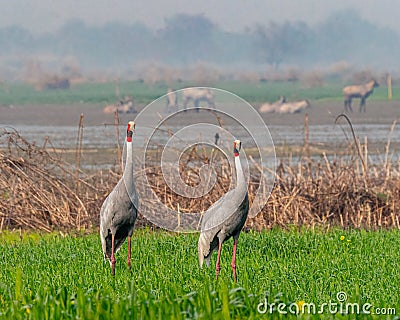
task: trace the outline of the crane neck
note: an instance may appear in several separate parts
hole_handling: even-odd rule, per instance
[[[127,148],[127,161],[130,158],[132,158],[132,140],[131,138],[129,142],[127,138],[126,146]],[[131,152],[128,152],[129,151]]]
[[[132,141],[127,141],[126,144],[126,158],[125,165],[122,179],[119,181],[123,181],[124,184],[126,189],[125,189],[128,195],[130,200],[135,206],[137,209],[137,203],[135,199],[136,192],[134,180],[134,169],[133,160]]]
[[[126,158],[124,171],[124,175],[127,174],[127,176],[131,176],[133,171],[133,164],[132,145],[132,140],[130,141],[127,140],[126,145]]]
[[[235,164],[236,172],[237,188],[243,188],[247,189],[244,175],[239,155],[235,155]]]

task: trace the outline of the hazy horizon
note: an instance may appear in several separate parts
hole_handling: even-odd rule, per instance
[[[71,77],[88,72],[140,78],[147,73],[149,77],[160,77],[169,68],[183,68],[182,75],[175,74],[176,79],[194,72],[191,68],[204,64],[221,71],[240,70],[251,73],[269,69],[278,70],[294,68],[307,69],[351,68],[397,72],[400,64],[396,54],[400,51],[400,23],[397,19],[397,11],[400,7],[400,3],[393,0],[383,0],[379,2],[371,0],[338,0],[334,2],[274,0],[267,1],[255,0],[247,2],[240,0],[213,2],[209,0],[193,3],[181,0],[136,2],[121,0],[115,2],[103,0],[70,1],[66,2],[17,0],[11,4],[1,0],[2,8],[0,15],[0,45],[2,52],[0,59],[0,79],[14,80],[48,76],[46,72],[57,74],[67,74]],[[166,70],[154,71],[157,65]]]
[[[242,31],[257,24],[265,24],[269,22],[303,21],[310,25],[314,25],[324,20],[337,11],[348,10],[354,10],[364,19],[382,28],[390,28],[400,34],[400,21],[398,17],[400,2],[393,0],[383,0],[379,1],[371,0],[338,0],[331,2],[312,0],[295,1],[287,0],[272,0],[268,1],[256,0],[246,2],[241,0],[228,1],[224,0],[216,2],[209,0],[194,3],[181,0],[162,1],[158,0],[135,3],[129,0],[120,0],[116,2],[104,0],[95,0],[59,2],[48,0],[21,0],[11,1],[0,0],[2,9],[0,15],[0,28],[11,26],[21,26],[35,34],[52,32],[57,30],[69,20],[76,18],[80,19],[90,26],[96,26],[103,25],[109,22],[133,23],[140,22],[153,29],[163,28],[166,19],[178,13],[193,14],[203,14],[222,29],[235,32]]]

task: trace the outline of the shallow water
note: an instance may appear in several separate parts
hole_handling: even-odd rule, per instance
[[[55,148],[75,148],[77,144],[78,131],[76,126],[46,126],[14,125],[12,126],[0,124],[0,130],[4,129],[8,130],[15,129],[27,140],[40,146],[47,138]],[[310,144],[319,145],[329,148],[336,148],[340,146],[346,145],[353,141],[352,135],[348,127],[336,125],[309,125],[309,140]],[[117,134],[114,126],[84,126],[82,143],[84,148],[114,148],[117,143]],[[275,146],[301,146],[304,142],[304,126],[276,125],[272,125],[268,127]],[[354,129],[358,138],[363,143],[366,136],[369,145],[376,146],[386,146],[389,136],[390,126],[383,124],[355,124]],[[234,132],[232,127],[226,126],[227,130],[235,135],[240,137],[244,145],[250,141],[251,137],[247,134],[241,134],[244,132],[238,131]],[[199,136],[195,131],[192,136],[185,133],[184,138],[180,137],[181,144],[185,144],[199,140]],[[169,140],[170,136],[165,134],[157,134],[152,137],[154,143],[164,144]],[[395,129],[390,135],[390,140],[392,144],[400,143],[400,129]],[[202,139],[207,139],[207,133],[209,141],[213,143],[215,139],[215,132],[203,133]],[[119,129],[119,142],[122,143],[125,135],[125,127],[120,126]],[[140,131],[136,131],[135,135],[136,139],[144,142],[145,138]],[[261,128],[250,128],[251,133],[256,136]],[[176,126],[168,128],[173,132],[177,132],[180,128]],[[224,137],[222,133],[219,141],[222,141]]]

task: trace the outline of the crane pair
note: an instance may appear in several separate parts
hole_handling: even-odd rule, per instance
[[[238,139],[233,142],[233,151],[236,173],[236,187],[225,194],[206,211],[202,218],[201,231],[198,243],[198,254],[200,266],[206,261],[207,266],[211,265],[210,260],[213,251],[218,250],[216,266],[216,278],[218,279],[220,268],[220,260],[223,243],[233,237],[234,242],[231,266],[235,283],[237,279],[236,268],[236,249],[239,236],[247,218],[249,207],[247,187],[239,155],[241,148],[241,143]],[[132,140],[135,129],[135,123],[130,121],[127,127],[126,144],[127,156],[123,176],[105,200],[100,210],[100,234],[103,252],[105,260],[109,260],[113,275],[115,275],[115,254],[128,237],[128,267],[131,267],[131,239],[135,222],[137,217],[138,197],[133,178]]]

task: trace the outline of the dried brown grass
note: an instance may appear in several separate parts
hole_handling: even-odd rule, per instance
[[[313,161],[306,155],[297,163],[280,163],[277,169],[275,181],[271,194],[263,210],[254,218],[248,220],[247,227],[259,230],[276,226],[285,227],[292,225],[309,227],[320,226],[329,228],[335,226],[346,228],[399,228],[400,197],[399,168],[388,161],[390,146],[389,139],[384,164],[368,164],[368,154],[366,141],[360,147],[365,164],[362,163],[354,145],[349,150],[347,157],[338,157],[330,161],[324,154],[320,161]],[[29,143],[15,131],[5,130],[0,133],[0,142],[8,147],[0,150],[0,229],[33,229],[47,231],[57,230],[90,229],[97,227],[101,204],[117,182],[121,175],[120,167],[110,170],[101,170],[92,174],[85,173],[77,165],[65,162],[47,140],[42,146]],[[189,185],[194,186],[199,183],[199,169],[202,165],[211,163],[217,175],[216,183],[210,193],[199,199],[186,198],[178,195],[167,186],[157,161],[146,169],[146,174],[154,191],[165,205],[184,214],[191,212],[203,212],[214,202],[227,191],[231,182],[231,169],[227,160],[213,151],[198,147],[192,149],[180,163],[181,178]],[[255,161],[252,166],[249,187],[249,198],[253,201],[255,193],[259,187],[260,173]],[[139,225],[147,224],[141,216]]]
[[[101,173],[94,175],[89,175],[78,169],[73,165],[62,160],[60,156],[47,140],[41,147],[30,143],[16,131],[4,130],[0,135],[0,142],[8,147],[0,151],[0,218],[1,228],[13,228],[36,229],[46,231],[51,231],[55,229],[90,228],[97,224],[96,219],[97,212],[102,200],[109,190],[109,186],[117,180],[118,176],[111,172],[107,174]]]

